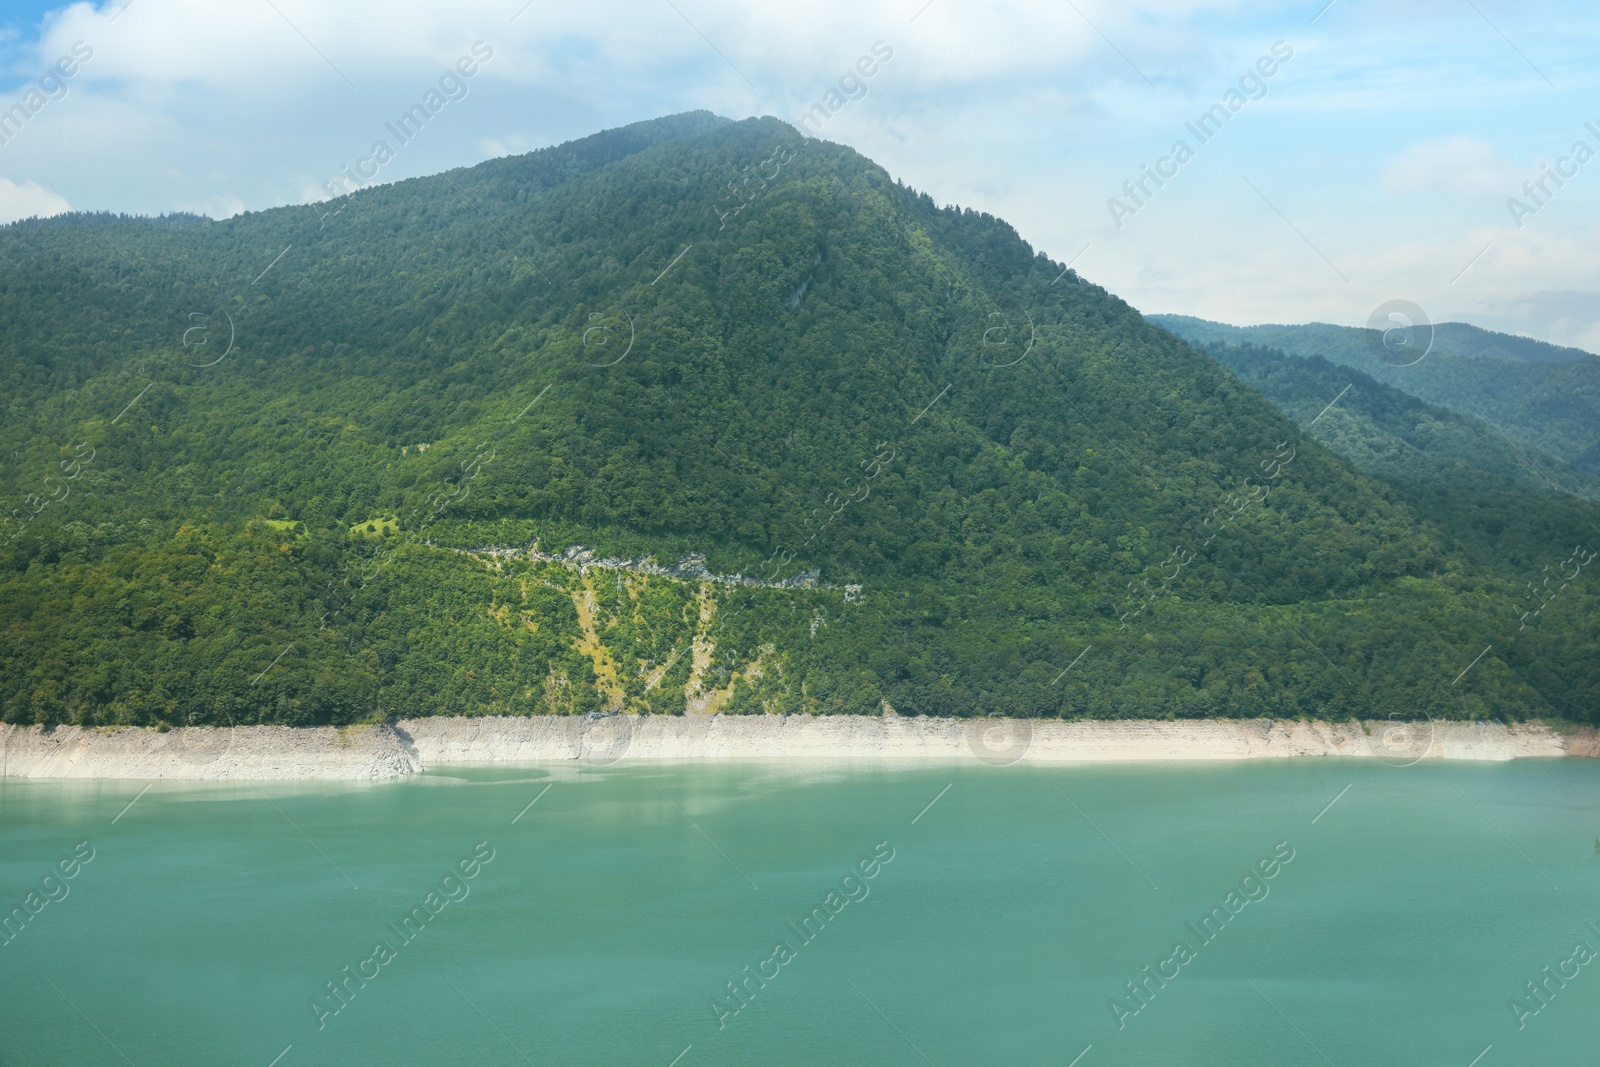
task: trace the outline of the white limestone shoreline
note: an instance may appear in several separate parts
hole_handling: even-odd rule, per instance
[[[803,759],[879,761],[979,761],[997,766],[1137,762],[1230,761],[1270,758],[1353,757],[1402,765],[1425,759],[1492,761],[1600,754],[1593,736],[1566,737],[1539,723],[1330,723],[1289,720],[1079,721],[836,716],[635,716],[405,718],[392,724],[339,729],[272,726],[173,729],[0,726],[0,777],[234,780],[386,780],[456,763],[584,761],[591,765],[644,761]]]

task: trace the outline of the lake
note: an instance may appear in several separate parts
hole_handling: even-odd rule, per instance
[[[1422,1065],[1593,1063],[1600,1015],[1600,853],[1600,762],[1576,760],[1389,765],[1323,758],[1220,765],[1083,767],[775,763],[453,767],[382,785],[7,780],[0,784],[1,987],[10,1010],[0,1037],[0,1064],[127,1064],[709,1064]]]

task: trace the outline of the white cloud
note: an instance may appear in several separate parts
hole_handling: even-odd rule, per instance
[[[508,134],[501,137],[489,137],[481,139],[477,145],[479,151],[487,158],[496,158],[516,154],[524,154],[546,146],[551,142],[545,139],[517,134]]]
[[[1509,333],[1536,336],[1553,343],[1579,348],[1600,355],[1600,292],[1537,291],[1509,299],[1488,298],[1454,317],[1491,329]]]
[[[878,39],[896,54],[825,130],[936,198],[1004,216],[1034,245],[1065,261],[1093,243],[1079,267],[1137,306],[1239,321],[1362,321],[1378,302],[1396,296],[1472,309],[1493,298],[1580,289],[1598,268],[1578,237],[1600,213],[1600,172],[1583,174],[1517,232],[1503,204],[1531,174],[1507,162],[1553,158],[1573,142],[1600,77],[1588,51],[1600,14],[1577,0],[1554,0],[1519,24],[1514,38],[1565,92],[1551,90],[1506,42],[1441,0],[1335,4],[1312,26],[1304,0],[932,0],[823,0],[801,5],[720,0],[535,2],[518,14],[524,0],[279,0],[222,6],[210,0],[112,0],[99,7],[81,1],[47,16],[40,38],[0,40],[0,67],[17,78],[0,107],[81,39],[95,50],[62,99],[52,100],[0,154],[0,208],[54,185],[79,209],[155,213],[185,208],[218,215],[327,198],[326,182],[368,154],[385,129],[478,39],[495,48],[463,99],[439,114],[375,178],[386,183],[701,107],[733,118],[769,114],[794,122]],[[1110,227],[1105,199],[1171,146],[1190,121],[1278,39],[1295,48],[1265,99],[1252,103],[1121,231]],[[1539,304],[1526,313],[1526,332],[1587,336],[1582,311]],[[1450,280],[1487,243],[1494,247],[1453,287]]]
[[[0,223],[8,223],[32,217],[47,217],[64,213],[72,209],[67,201],[56,193],[34,182],[15,183],[0,177]]]
[[[219,196],[200,200],[178,200],[174,206],[176,210],[210,217],[216,219],[228,218],[245,212],[249,209],[242,200],[235,196]]]
[[[1524,175],[1515,165],[1497,155],[1493,147],[1487,142],[1459,135],[1424,141],[1413,146],[1386,167],[1381,178],[1381,188],[1388,193],[1448,193],[1472,196],[1506,196],[1515,194]]]

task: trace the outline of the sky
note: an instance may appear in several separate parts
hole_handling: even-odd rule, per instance
[[[1600,352],[1600,4],[1501,0],[1234,2],[1227,0],[817,0],[804,4],[723,0],[232,0],[118,0],[102,5],[0,0],[0,222],[75,209],[151,214],[182,210],[218,216],[325,199],[342,168],[355,168],[390,123],[444,80],[446,105],[371,178],[384,183],[544,147],[636,121],[701,107],[735,119],[768,114],[794,123],[819,103],[839,105],[819,130],[938,200],[1006,218],[1033,245],[1147,312],[1184,313],[1235,324],[1321,322],[1363,326],[1388,301],[1410,300],[1434,321],[1461,321]],[[4,113],[20,103],[27,117],[4,125]]]

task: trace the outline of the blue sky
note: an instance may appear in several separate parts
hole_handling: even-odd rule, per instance
[[[75,208],[151,213],[181,209],[217,216],[327,197],[325,183],[362,158],[391,122],[481,40],[492,52],[452,100],[374,179],[392,181],[548,145],[635,120],[700,107],[733,117],[769,114],[795,122],[880,40],[893,54],[822,130],[934,197],[1004,216],[1032,243],[1149,312],[1180,312],[1237,323],[1323,321],[1362,325],[1381,302],[1408,298],[1439,320],[1461,320],[1600,351],[1600,157],[1579,163],[1577,141],[1600,155],[1599,63],[1600,8],[1590,2],[1514,4],[1511,0],[1414,0],[1257,3],[1187,0],[915,0],[748,4],[725,0],[587,0],[582,4],[518,0],[237,0],[121,0],[109,5],[8,4],[0,14],[0,110],[32,98],[38,109],[0,149],[0,220]],[[92,53],[60,87],[38,81],[77,44]],[[1219,102],[1227,122],[1204,143],[1186,126]],[[1171,174],[1157,187],[1143,166]],[[1521,183],[1545,179],[1535,200]],[[1559,186],[1540,167],[1564,167]],[[1513,219],[1511,197],[1531,209]],[[1193,155],[1173,159],[1180,138]]]

